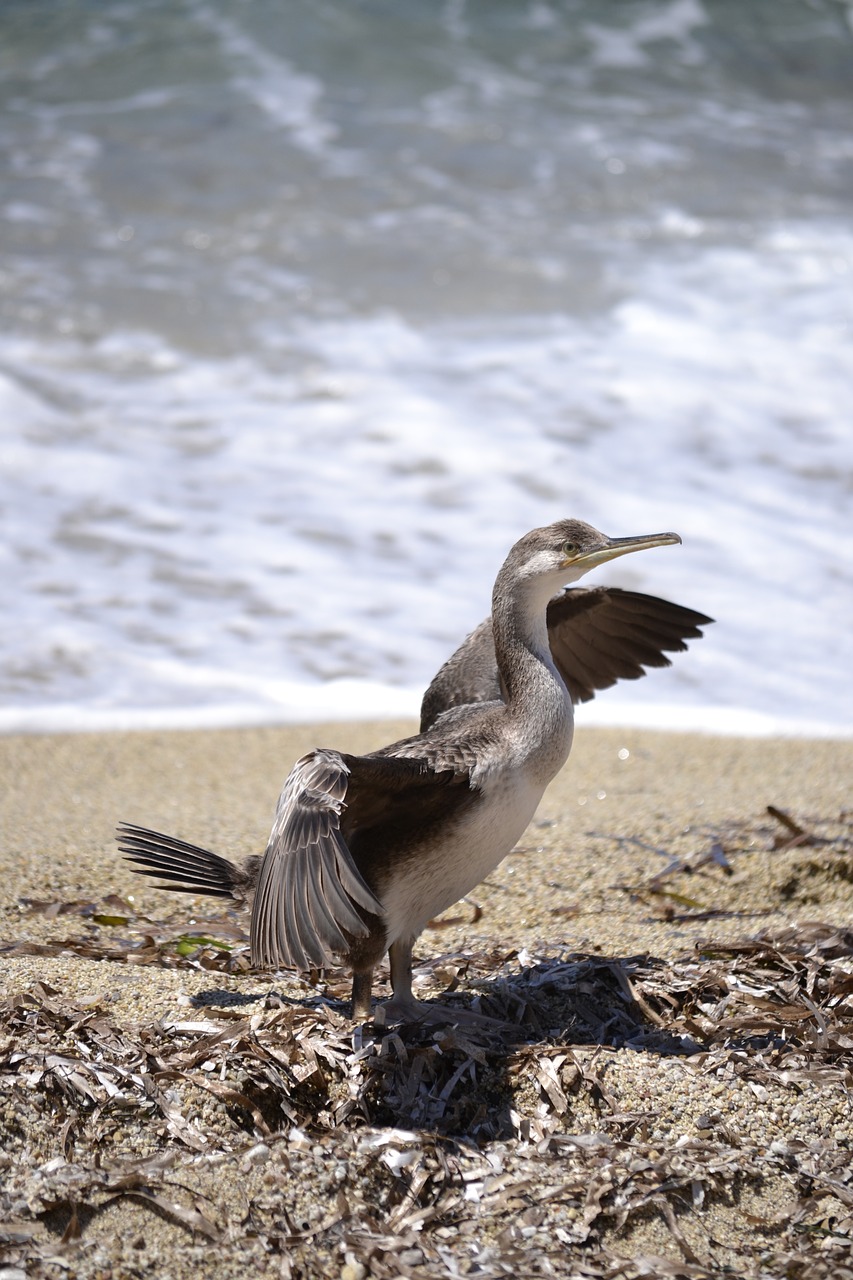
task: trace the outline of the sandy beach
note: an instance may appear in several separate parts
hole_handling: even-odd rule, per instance
[[[115,852],[114,825],[128,819],[238,858],[263,849],[280,786],[293,760],[316,744],[364,751],[412,731],[406,723],[222,731],[2,738],[2,909],[3,1276],[342,1276],[673,1275],[848,1276],[852,1205],[850,1084],[853,1061],[853,838],[850,801],[853,741],[766,740],[579,728],[570,762],[550,788],[521,844],[485,882],[423,935],[416,949],[418,996],[466,1004],[507,1024],[502,1032],[437,1027],[353,1029],[346,1016],[347,973],[326,974],[314,988],[296,975],[248,971],[243,917],[214,900],[166,894],[133,873]]]

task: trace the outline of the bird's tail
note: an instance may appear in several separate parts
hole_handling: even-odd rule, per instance
[[[120,851],[138,874],[155,877],[170,882],[157,886],[161,889],[242,900],[247,878],[246,873],[232,862],[212,852],[158,832],[128,823],[121,823],[117,828],[116,838]]]

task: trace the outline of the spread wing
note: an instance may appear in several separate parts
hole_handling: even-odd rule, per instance
[[[714,621],[704,614],[653,596],[613,587],[572,587],[552,598],[546,611],[551,654],[574,702],[588,700],[620,679],[635,679],[645,674],[645,668],[671,665],[665,653],[686,649],[685,640],[702,636],[701,627]],[[421,732],[434,723],[440,714],[452,707],[501,698],[490,619],[485,620],[441,668],[425,693],[421,708]]]
[[[367,881],[375,879],[373,862],[385,850],[393,856],[418,824],[418,817],[433,811],[446,783],[455,779],[453,771],[437,771],[425,760],[370,756],[352,756],[330,750],[316,750],[296,762],[281,793],[268,846],[261,864],[251,923],[251,950],[253,963],[264,967],[290,967],[305,969],[329,964],[334,956],[347,953],[355,940],[367,937],[383,914],[383,906]],[[412,804],[421,794],[426,796],[426,807]],[[359,849],[358,866],[352,849]]]
[[[548,632],[554,660],[575,702],[589,700],[599,691],[609,687],[620,679],[635,679],[644,675],[647,667],[665,667],[671,664],[666,652],[685,651],[687,639],[701,638],[701,627],[712,623],[713,619],[701,613],[659,598],[618,588],[569,588],[551,601],[548,608]]]

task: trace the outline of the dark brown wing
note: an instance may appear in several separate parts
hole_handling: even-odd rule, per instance
[[[369,936],[372,917],[381,917],[384,909],[367,880],[377,881],[376,857],[393,857],[403,849],[422,820],[430,821],[444,787],[456,777],[452,770],[437,771],[423,760],[376,756],[356,757],[330,750],[316,750],[297,762],[285,784],[259,874],[251,925],[252,962],[264,967],[292,967],[300,969],[329,964],[334,956],[348,953],[354,940]]]
[[[590,700],[597,691],[610,687],[620,679],[636,679],[646,674],[645,668],[670,666],[666,653],[686,650],[686,639],[702,638],[701,627],[712,623],[712,619],[704,614],[653,596],[613,587],[568,588],[549,602],[547,618],[550,646],[555,663],[575,702]]]
[[[670,665],[665,653],[686,649],[686,639],[701,637],[701,627],[714,621],[704,614],[653,596],[613,587],[570,587],[550,601],[547,614],[549,638],[553,659],[575,702],[588,700],[620,679],[635,679],[645,674],[645,668]],[[421,732],[430,727],[443,712],[455,706],[490,701],[501,697],[490,619],[486,619],[440,669],[425,693],[421,708]]]

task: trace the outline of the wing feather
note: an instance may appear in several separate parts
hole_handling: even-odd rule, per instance
[[[554,597],[549,603],[547,615],[549,641],[554,661],[575,702],[584,701],[621,679],[635,679],[645,674],[645,668],[670,665],[665,653],[685,650],[687,639],[701,638],[701,628],[713,621],[706,615],[657,597],[613,587],[571,587]],[[421,709],[421,732],[434,725],[439,716],[451,708],[500,699],[501,693],[490,619],[485,619],[441,668],[425,693]]]
[[[381,906],[356,867],[339,826],[350,772],[339,752],[315,751],[297,761],[283,788],[266,852],[261,864],[251,923],[252,962],[265,967],[289,966],[299,969],[331,963],[333,956],[347,950],[353,940],[367,935],[370,929],[363,913],[381,914]]]
[[[666,653],[686,650],[686,639],[701,637],[701,628],[713,620],[701,613],[656,597],[612,587],[568,589],[553,599],[548,607],[548,626],[552,655],[574,701],[585,701],[622,679],[636,679],[644,675],[646,667],[661,667],[671,665]]]

